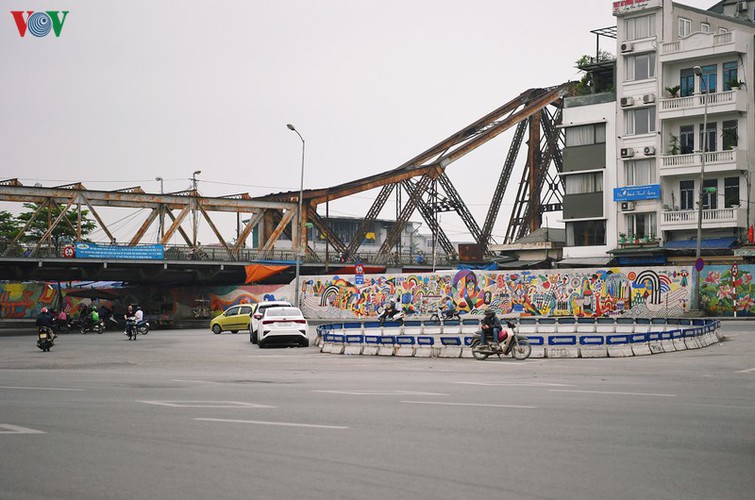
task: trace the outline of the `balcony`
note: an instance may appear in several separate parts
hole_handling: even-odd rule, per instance
[[[747,52],[747,34],[730,31],[724,33],[716,34],[699,32],[673,42],[661,44],[659,59],[661,63],[691,59],[699,59],[704,56],[721,55]]]
[[[746,227],[746,209],[742,207],[733,207],[729,208],[709,209],[703,209],[702,229]],[[675,211],[661,211],[660,224],[661,231],[684,230],[691,230],[697,228],[698,218],[698,210],[677,210]]]
[[[706,101],[708,106],[708,115],[736,112],[747,112],[747,91],[743,88],[728,91],[705,94],[697,94],[689,96],[674,98],[664,98],[659,101],[658,112],[661,120],[695,116],[703,117]]]
[[[699,174],[701,167],[701,153],[697,153],[678,155],[665,155],[660,157],[660,163],[659,174],[661,177],[668,176],[678,176],[695,174]],[[705,153],[705,173],[728,172],[732,172],[738,170],[747,170],[745,151],[740,152],[736,149],[724,151],[715,151]]]

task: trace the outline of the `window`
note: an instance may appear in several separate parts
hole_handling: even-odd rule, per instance
[[[654,160],[648,159],[641,159],[643,160],[628,161],[624,162],[626,185],[631,186],[646,185],[655,183],[655,179]]]
[[[717,209],[717,179],[708,179],[703,181],[703,209]]]
[[[723,151],[735,149],[738,144],[738,131],[737,133],[738,122],[735,120],[728,121],[724,121],[722,124],[722,147]]]
[[[692,154],[694,151],[694,125],[690,125],[686,126],[680,126],[680,154]]]
[[[627,81],[640,80],[647,79],[655,77],[655,63],[656,57],[655,52],[648,53],[626,58],[626,67]]]
[[[739,177],[728,177],[724,179],[724,207],[729,208],[736,206],[740,206]]]
[[[700,93],[715,93],[717,86],[717,65],[708,65],[701,67],[702,73],[702,77],[705,83],[701,83]]]
[[[694,193],[694,181],[690,180],[680,181],[680,196],[681,210],[691,210],[695,208]]]
[[[627,220],[625,220],[628,233],[633,235],[637,238],[651,237],[655,237],[656,233],[656,213],[652,212],[653,213],[638,213],[625,216]]]
[[[655,14],[647,15],[626,19],[625,23],[626,33],[626,40],[633,40],[652,37],[655,36]]]
[[[606,142],[606,131],[605,124],[601,123],[602,124],[596,124],[565,128],[565,144],[567,147],[597,144]]]
[[[688,36],[691,32],[692,23],[691,20],[679,17],[678,22],[678,37],[684,37]]]
[[[710,33],[710,24],[706,23],[701,23],[700,30],[701,32],[706,33]]]
[[[627,135],[633,135],[646,134],[655,131],[655,113],[656,109],[655,106],[628,111],[626,114],[626,122],[625,126]]]
[[[690,68],[680,70],[680,96],[684,97],[693,95],[695,90],[695,79],[694,70]]]
[[[565,194],[568,195],[603,192],[603,172],[593,172],[595,173],[577,174],[564,176],[565,188]]]
[[[567,246],[581,246],[606,245],[606,220],[596,220],[594,221],[585,221],[566,223],[566,242]]]
[[[699,127],[700,135],[700,143],[701,147],[705,148],[706,152],[716,151],[717,149],[716,143],[717,139],[717,125],[714,121],[714,123],[707,123],[707,134],[703,132],[704,128],[701,123]],[[707,144],[706,141],[706,135],[707,135]]]
[[[723,81],[723,90],[728,91],[732,90],[732,84],[738,82],[738,64],[735,60],[734,62],[729,62],[723,63],[722,79]]]

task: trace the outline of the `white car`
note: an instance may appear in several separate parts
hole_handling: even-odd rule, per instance
[[[265,309],[258,327],[258,347],[263,348],[272,343],[289,345],[294,344],[304,347],[309,347],[308,330],[308,322],[304,317],[300,309],[295,307],[271,307]]]
[[[250,342],[254,344],[258,343],[260,321],[262,318],[266,309],[280,307],[291,307],[292,305],[286,301],[264,301],[258,303],[255,305],[249,321],[250,338]]]

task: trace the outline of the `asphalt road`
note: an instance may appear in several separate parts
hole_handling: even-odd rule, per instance
[[[417,359],[322,355],[314,348],[260,350],[248,342],[248,333],[214,335],[205,330],[155,331],[133,343],[118,333],[61,336],[51,353],[41,353],[30,336],[0,336],[0,499],[54,498],[69,499],[228,499],[253,498],[360,499],[458,498],[617,499],[750,499],[755,489],[755,336],[752,323],[725,322],[726,342],[700,350],[622,359],[528,360]]]

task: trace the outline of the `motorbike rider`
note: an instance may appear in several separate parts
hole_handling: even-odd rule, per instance
[[[391,319],[396,315],[399,313],[395,300],[391,298],[386,306],[384,311],[384,315],[386,319]]]
[[[446,320],[447,319],[452,319],[455,313],[456,313],[456,309],[455,304],[451,296],[448,296],[445,303],[445,309],[444,311]]]
[[[481,342],[483,345],[489,342],[492,344],[497,344],[499,334],[502,330],[502,325],[494,310],[490,309],[487,309],[481,322],[482,331]]]
[[[46,327],[51,333],[53,340],[57,336],[54,331],[54,319],[51,313],[49,312],[47,307],[43,307],[40,312],[36,320],[36,326],[41,329],[42,327]]]
[[[137,306],[134,314],[134,318],[136,323],[137,328],[142,324],[144,320],[143,318],[144,314],[140,306]]]
[[[87,329],[94,328],[99,322],[100,318],[96,308],[93,306],[84,319],[83,327]]]

